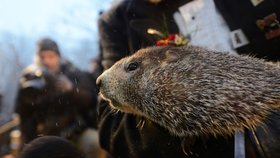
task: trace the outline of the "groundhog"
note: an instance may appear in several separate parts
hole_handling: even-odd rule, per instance
[[[242,131],[245,129],[254,129],[255,127],[263,124],[263,120],[274,110],[279,109],[280,93],[280,70],[278,66],[260,59],[247,56],[235,56],[222,52],[217,52],[194,46],[176,47],[167,46],[163,47],[150,47],[140,50],[131,56],[122,59],[116,63],[109,69],[104,72],[97,80],[97,84],[100,88],[101,97],[108,101],[112,109],[116,109],[124,112],[142,116],[166,128],[170,133],[180,137],[187,136],[216,135],[231,135],[237,131]]]

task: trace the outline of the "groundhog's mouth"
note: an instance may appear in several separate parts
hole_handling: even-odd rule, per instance
[[[105,91],[100,90],[99,94],[101,98],[105,100],[106,101],[111,102],[111,99],[106,95],[107,94],[103,92]]]
[[[120,105],[114,98],[113,100],[111,96],[110,98],[108,95],[109,94],[103,91],[101,89],[99,93],[101,97],[102,98],[106,101],[109,102],[110,106],[115,109],[117,109]]]
[[[131,107],[131,106],[119,103],[119,102],[114,99],[110,98],[105,95],[103,95],[105,94],[101,92],[99,93],[102,98],[106,101],[109,102],[110,107],[114,110],[122,111],[122,112],[138,115],[144,115],[142,114],[136,110]]]

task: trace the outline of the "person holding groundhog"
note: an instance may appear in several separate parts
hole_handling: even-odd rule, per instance
[[[102,64],[104,69],[108,69],[118,60],[135,52],[141,48],[158,44],[159,45],[169,40],[165,35],[181,34],[188,39],[186,43],[205,47],[212,50],[226,51],[230,54],[236,55],[237,53],[241,54],[250,53],[255,56],[269,60],[279,60],[277,53],[279,50],[279,36],[277,36],[278,24],[277,16],[279,10],[275,9],[279,6],[278,2],[266,1],[258,3],[248,0],[245,2],[210,0],[198,0],[194,1],[180,0],[160,0],[156,1],[148,0],[125,0],[102,14],[99,20],[100,41],[102,49]],[[194,137],[190,137],[186,136],[181,138],[172,134],[160,125],[141,115],[133,115],[126,113],[112,111],[107,102],[101,99],[98,109],[99,113],[99,130],[101,146],[109,152],[112,156],[121,158],[130,157],[196,157],[206,158],[211,157],[233,157],[235,153],[234,148],[234,136],[206,136],[201,135]],[[275,134],[279,129],[275,129],[271,139],[266,140],[262,139],[262,145],[269,146],[274,150],[268,154],[265,147],[256,145],[255,139],[251,138],[257,135],[245,133],[246,148],[246,157],[262,157],[264,153],[270,156],[277,153],[278,148],[270,144],[278,144],[278,139]],[[231,8],[230,6],[243,8],[244,13],[248,8],[258,12],[258,18],[252,14],[242,17],[244,21],[238,21],[237,12],[240,8]],[[134,70],[137,66],[133,64],[125,68],[128,70]],[[263,131],[259,130],[257,136],[263,137]],[[277,141],[273,143],[270,142],[274,137]],[[263,50],[270,50],[264,54]],[[273,34],[268,30],[274,30]],[[254,29],[254,33],[249,31]],[[170,44],[174,45],[173,40]],[[112,87],[111,91],[116,90]],[[276,18],[273,13],[276,12]],[[278,118],[273,115],[272,118]],[[271,17],[269,12],[272,12]],[[233,3],[236,5],[229,5]],[[253,21],[255,25],[251,24]]]

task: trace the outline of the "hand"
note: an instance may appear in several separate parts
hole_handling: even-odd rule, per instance
[[[56,80],[56,88],[61,91],[63,92],[67,92],[72,91],[73,87],[73,83],[70,81],[68,77],[62,74],[58,76]]]

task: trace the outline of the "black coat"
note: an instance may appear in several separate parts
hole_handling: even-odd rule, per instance
[[[215,4],[217,8],[221,13],[228,25],[231,31],[238,29],[242,29],[244,33],[247,37],[249,41],[249,44],[239,48],[236,50],[241,54],[250,54],[257,57],[266,59],[271,61],[276,61],[280,60],[280,34],[270,39],[266,39],[265,34],[274,29],[280,31],[280,25],[278,22],[278,26],[274,26],[274,28],[270,30],[269,29],[265,30],[260,29],[256,24],[258,20],[262,20],[266,17],[274,13],[275,13],[277,17],[276,19],[279,23],[280,17],[280,1],[276,0],[265,0],[255,7],[250,0],[214,0]]]

